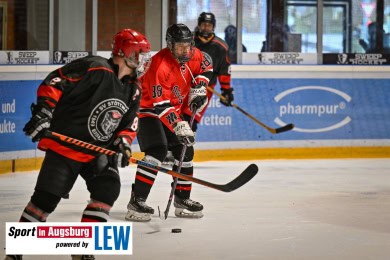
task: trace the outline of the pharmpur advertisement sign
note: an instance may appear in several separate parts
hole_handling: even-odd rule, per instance
[[[234,102],[246,111],[266,124],[275,128],[291,123],[295,125],[293,130],[282,134],[274,135],[261,128],[254,122],[232,107],[225,108],[214,95],[197,133],[198,141],[223,141],[227,139],[234,141],[279,140],[309,140],[313,139],[322,140],[335,139],[339,140],[366,139],[388,139],[390,135],[390,121],[384,118],[390,118],[388,90],[390,81],[386,79],[233,79],[235,98]]]
[[[265,130],[233,107],[225,107],[219,102],[219,98],[214,95],[200,124],[197,133],[197,142],[243,142],[285,140],[333,140],[390,139],[390,119],[389,100],[389,79],[325,79],[321,78],[305,79],[296,78],[290,79],[246,79],[234,78],[231,83],[234,88],[234,102],[246,111],[266,124],[274,128],[278,128],[292,122],[295,126],[293,130],[275,135]],[[31,103],[35,102],[36,90],[40,82],[35,80],[19,81],[0,81],[0,152],[18,151],[35,149],[35,144],[25,136],[22,130],[31,115],[30,108]],[[215,90],[220,90],[218,85]]]

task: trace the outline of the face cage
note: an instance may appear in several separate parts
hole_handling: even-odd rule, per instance
[[[139,77],[146,73],[147,70],[149,69],[151,61],[151,54],[150,52],[146,52],[138,53],[138,59],[137,58],[137,53],[135,52],[134,52],[128,57],[124,57],[125,63],[126,61],[127,66],[133,69],[136,69],[137,75],[137,77]]]
[[[172,54],[174,57],[174,58],[178,60],[180,64],[183,64],[187,62],[192,58],[194,54],[194,50],[195,42],[193,41],[191,41],[191,45],[189,53],[189,55],[176,55],[175,50],[175,46],[173,42],[169,42],[168,45],[169,49],[170,49]]]
[[[141,52],[143,53],[139,53],[138,58],[137,75],[139,77],[146,73],[149,68],[151,64],[151,53],[149,52]]]

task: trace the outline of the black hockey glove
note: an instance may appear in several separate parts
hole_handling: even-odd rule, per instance
[[[129,160],[132,154],[131,146],[128,142],[124,137],[119,137],[114,141],[114,146],[115,144],[116,148],[117,153],[113,156],[115,161],[114,164],[118,166],[117,167],[123,168],[129,165]]]
[[[189,126],[188,122],[186,121],[179,121],[174,127],[174,131],[180,143],[187,146],[193,146],[195,143],[195,137],[194,133]]]
[[[234,95],[233,88],[225,89],[221,88],[221,94],[224,98],[225,99],[221,98],[220,101],[221,103],[226,106],[232,106],[231,102],[234,100]]]
[[[207,100],[207,95],[206,93],[207,91],[205,87],[200,85],[195,85],[197,86],[191,87],[189,94],[188,99],[189,108],[194,112],[200,112],[207,106],[208,98]],[[193,110],[196,109],[196,111]]]
[[[52,118],[52,109],[45,103],[40,104],[36,105],[33,103],[31,106],[32,115],[31,119],[27,122],[23,129],[26,135],[31,137],[33,142],[39,141],[42,137],[45,131],[50,127],[50,123]]]

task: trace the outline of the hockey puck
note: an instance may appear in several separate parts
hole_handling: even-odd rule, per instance
[[[175,228],[170,231],[173,233],[180,233],[183,231],[179,228]]]

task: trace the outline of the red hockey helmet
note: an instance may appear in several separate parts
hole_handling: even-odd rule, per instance
[[[148,68],[150,64],[150,54],[151,46],[149,42],[146,37],[142,34],[132,29],[123,29],[114,36],[112,44],[112,52],[113,56],[119,56],[124,58],[128,66],[132,68],[136,68],[138,73],[145,73]]]

